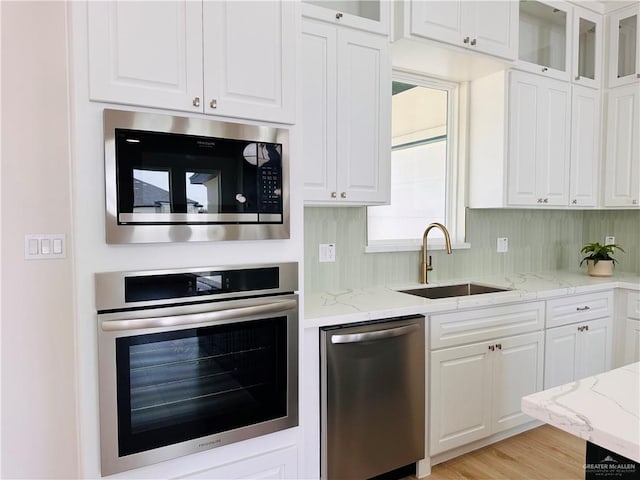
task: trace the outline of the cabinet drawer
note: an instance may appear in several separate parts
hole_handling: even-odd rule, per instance
[[[546,326],[547,328],[570,324],[610,316],[613,314],[613,291],[592,294],[574,295],[562,298],[547,301],[546,314],[547,321]]]
[[[634,292],[629,292],[627,299],[627,317],[629,318],[636,319],[640,320],[640,293]]]
[[[488,340],[500,337],[540,330],[544,328],[544,302],[529,303],[500,306],[467,311],[431,315],[430,320],[431,338],[430,342],[431,349],[435,349]]]

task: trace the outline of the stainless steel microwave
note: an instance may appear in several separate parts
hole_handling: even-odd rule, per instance
[[[289,238],[288,129],[158,114],[104,109],[106,205],[106,243],[141,243],[273,239]]]

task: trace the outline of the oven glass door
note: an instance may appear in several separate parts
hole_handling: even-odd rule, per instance
[[[266,421],[287,415],[287,316],[116,338],[118,449],[120,457]]]

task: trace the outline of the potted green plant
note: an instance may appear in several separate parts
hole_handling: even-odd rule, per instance
[[[586,261],[587,265],[587,273],[592,276],[612,276],[613,266],[618,261],[612,257],[616,249],[622,252],[624,252],[623,248],[616,244],[610,244],[602,245],[597,242],[593,243],[588,243],[583,246],[580,253],[587,255],[580,262],[581,267]]]

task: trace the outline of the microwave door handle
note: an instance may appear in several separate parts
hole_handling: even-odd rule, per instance
[[[258,305],[211,311],[190,314],[119,320],[108,320],[102,321],[101,326],[103,331],[121,331],[163,327],[170,327],[188,325],[194,325],[216,321],[238,318],[261,314],[282,313],[289,311],[296,308],[297,304],[296,300],[282,300]]]
[[[410,325],[388,329],[369,332],[350,334],[335,335],[331,337],[331,343],[335,344],[358,343],[391,338],[408,334],[419,328],[419,324],[410,324]]]

